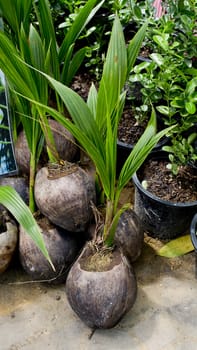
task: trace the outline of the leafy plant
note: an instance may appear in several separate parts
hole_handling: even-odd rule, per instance
[[[131,178],[134,173],[141,165],[151,150],[158,141],[169,130],[164,130],[156,135],[156,123],[154,110],[152,113],[148,127],[136,145],[123,166],[118,179],[116,174],[117,156],[117,133],[118,125],[123,109],[126,94],[123,89],[129,73],[134,63],[146,31],[147,23],[142,27],[131,41],[126,48],[122,27],[118,17],[116,17],[114,21],[110,40],[101,80],[98,91],[92,83],[89,93],[87,103],[77,94],[69,88],[65,86],[60,82],[43,73],[42,73],[52,85],[63,101],[72,119],[72,121],[51,107],[45,106],[33,101],[36,105],[44,109],[58,121],[64,125],[74,136],[79,142],[81,146],[87,153],[94,163],[105,198],[105,216],[103,232],[102,232],[104,243],[109,246],[113,244],[113,239],[119,218],[128,205],[124,206],[118,210],[118,203],[121,192]]]
[[[182,135],[176,135],[176,137],[173,137],[170,146],[165,146],[164,145],[163,150],[168,152],[169,156],[170,164],[168,164],[168,168],[171,169],[173,174],[176,175],[178,174],[180,165],[186,165],[190,164],[190,165],[194,164],[197,160],[197,156],[195,142],[197,138],[197,133],[193,132],[186,138],[187,137],[182,137]]]
[[[196,159],[194,143],[195,135],[196,115],[197,87],[196,73],[197,71],[195,58],[197,54],[196,48],[197,38],[195,35],[196,21],[196,8],[193,1],[188,1],[184,2],[179,1],[175,4],[169,0],[164,6],[167,4],[166,12],[159,20],[155,21],[155,25],[149,28],[148,35],[149,39],[147,43],[149,50],[149,60],[141,63],[135,66],[132,73],[129,78],[130,83],[139,82],[141,87],[142,103],[139,111],[150,110],[153,103],[165,125],[176,125],[170,134],[171,142],[171,146],[163,147],[169,154],[172,169],[175,175],[180,164],[185,164]],[[187,131],[187,136],[184,135]]]

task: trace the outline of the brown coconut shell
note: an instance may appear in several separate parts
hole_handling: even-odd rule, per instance
[[[123,253],[128,259],[131,263],[137,260],[137,259],[141,254],[143,246],[144,240],[144,232],[142,228],[141,223],[138,216],[137,215],[132,209],[127,209],[121,216],[116,230],[115,237],[115,242],[119,247]]]
[[[18,229],[16,224],[11,220],[10,221],[7,213],[5,214],[1,212],[1,219],[3,215],[5,219],[5,223],[0,222],[0,228],[2,232],[0,232],[0,273],[3,273],[8,267],[11,261],[15,251],[17,245],[18,237]]]
[[[21,131],[19,134],[15,143],[15,156],[19,171],[23,174],[29,175],[30,169],[30,151],[28,145],[26,136],[24,131]]]
[[[48,217],[49,220],[55,224],[69,231],[76,232],[85,231],[92,217],[92,210],[90,204],[91,202],[95,202],[96,198],[94,178],[77,165],[75,171],[68,173],[56,178],[50,178],[48,168],[44,167],[38,171],[35,180],[34,192],[37,206],[44,216]]]
[[[74,263],[69,272],[66,283],[66,292],[68,301],[71,307],[81,320],[91,328],[110,328],[116,325],[119,321],[132,307],[136,299],[137,291],[137,285],[134,271],[127,261],[125,257],[121,255],[119,250],[114,251],[112,260],[108,266],[103,268],[101,271],[92,271],[84,268],[84,260],[89,259],[91,255],[91,251],[86,247],[76,262]]]
[[[73,136],[66,128],[55,120],[51,119],[49,119],[49,124],[51,128],[53,135],[55,144],[58,154],[60,158],[61,159],[69,161],[73,161],[77,155],[78,149],[75,138]]]
[[[62,229],[56,227],[49,222],[47,218],[43,218],[38,220],[38,224],[41,230],[45,244],[52,262],[55,268],[55,272],[49,263],[31,238],[24,230],[21,226],[20,228],[19,237],[19,256],[21,264],[24,269],[27,273],[34,280],[41,280],[50,283],[56,284],[65,282],[69,268],[78,254],[81,247],[78,241],[74,235],[69,233]]]
[[[1,177],[0,180],[0,186],[6,186],[8,185],[14,188],[19,195],[20,195],[24,202],[28,205],[29,199],[29,186],[27,178],[20,176],[9,176],[7,177]]]
[[[49,119],[49,124],[51,128],[54,139],[55,144],[58,154],[61,159],[69,161],[73,161],[77,155],[78,149],[75,138],[73,136],[67,129],[55,120]],[[16,160],[20,173],[24,174],[29,175],[30,171],[30,151],[28,145],[26,135],[23,129],[19,134],[16,141],[15,146],[15,154]],[[48,158],[46,154],[46,148],[42,155],[43,159]],[[37,167],[40,168],[40,163]]]

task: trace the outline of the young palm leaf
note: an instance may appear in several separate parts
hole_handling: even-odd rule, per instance
[[[19,195],[12,187],[8,186],[1,186],[0,189],[0,203],[6,207],[8,209],[18,222],[30,236],[47,260],[48,260],[54,270],[54,267],[50,258],[43,239],[42,235],[38,226],[30,210],[26,204],[24,202]]]

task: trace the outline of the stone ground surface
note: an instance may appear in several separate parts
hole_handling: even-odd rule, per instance
[[[28,278],[19,266],[15,267],[11,266],[5,273],[0,276],[0,350],[112,350],[197,350],[197,280],[195,275],[196,263],[196,254],[193,252],[178,258],[170,259],[160,257],[155,254],[154,247],[154,241],[150,238],[144,245],[142,256],[134,265],[138,283],[138,295],[135,305],[115,328],[108,330],[96,330],[90,339],[91,330],[78,319],[69,306],[66,297],[64,285],[54,286],[33,282],[24,283]]]

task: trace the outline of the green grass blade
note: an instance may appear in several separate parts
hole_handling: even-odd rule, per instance
[[[87,24],[92,18],[102,5],[104,1],[101,1],[94,9],[94,7],[97,2],[97,0],[88,0],[84,7],[81,9],[73,23],[66,35],[60,48],[59,55],[59,62],[63,62],[64,61],[67,54],[69,48],[77,39],[84,28]]]
[[[51,72],[51,74],[57,79],[61,78],[60,77],[60,67],[58,55],[58,44],[56,40],[56,36],[55,29],[52,18],[51,14],[50,5],[48,0],[38,0],[38,2],[35,6],[36,14],[38,19],[40,32],[41,32],[41,37],[46,46],[46,53],[50,47]]]
[[[76,126],[84,133],[99,150],[102,157],[105,158],[105,154],[101,140],[100,141],[101,136],[98,129],[97,125],[91,112],[87,105],[81,97],[71,89],[47,75],[44,74],[55,90],[58,93],[65,105]]]
[[[30,26],[29,41],[29,45],[30,59],[31,59],[30,63],[36,68],[43,71],[45,70],[45,58],[46,54],[44,49],[44,45],[36,29],[32,26]],[[48,103],[48,84],[46,80],[43,76],[38,73],[38,72],[34,71],[34,75],[38,92],[40,99],[43,103]]]
[[[77,72],[81,65],[84,60],[87,50],[87,48],[85,47],[77,51],[69,63],[67,75],[65,76],[66,77],[62,76],[62,82],[68,86],[69,86],[72,81],[72,80]]]
[[[120,21],[117,16],[114,21],[111,35],[107,53],[106,60],[104,65],[103,72],[98,92],[97,107],[97,113],[96,120],[98,125],[101,129],[106,128],[106,116],[111,115],[114,109],[117,104],[118,99],[122,89],[125,83],[127,70],[127,54],[125,42],[122,27]]]
[[[95,120],[96,118],[97,102],[97,90],[94,84],[92,83],[90,88],[89,91],[88,95],[87,104],[92,113],[94,117]]]
[[[31,70],[27,67],[21,62],[21,58],[18,54],[16,49],[10,40],[6,36],[1,30],[0,33],[0,68],[4,73],[8,80],[19,92],[24,93],[24,90],[27,96],[36,98],[37,90],[36,84],[33,78]]]
[[[127,48],[127,58],[128,62],[127,71],[127,78],[135,62],[141,46],[145,36],[148,24],[149,23],[144,23],[143,25],[138,31],[130,42]]]
[[[0,8],[3,18],[5,18],[7,22],[12,30],[14,34],[19,34],[21,25],[22,22],[26,32],[27,33],[28,33],[30,21],[30,15],[32,7],[32,0],[5,0],[0,0]]]

